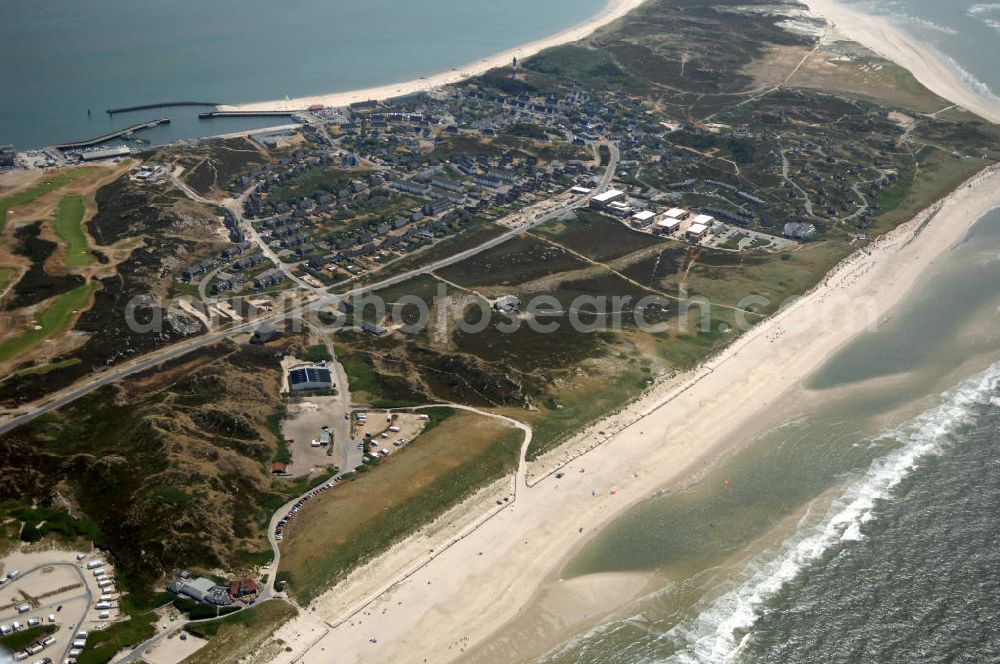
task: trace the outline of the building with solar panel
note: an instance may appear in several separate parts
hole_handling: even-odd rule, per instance
[[[317,366],[300,367],[290,370],[288,376],[289,388],[291,392],[328,391],[333,389],[332,374],[328,368]]]

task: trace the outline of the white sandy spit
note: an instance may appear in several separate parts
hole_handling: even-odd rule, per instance
[[[920,43],[896,27],[885,17],[864,13],[834,0],[799,0],[808,6],[812,12],[823,17],[844,37],[859,43],[910,71],[918,81],[931,91],[994,123],[1000,123],[1000,104],[970,87],[957,66],[924,44]]]

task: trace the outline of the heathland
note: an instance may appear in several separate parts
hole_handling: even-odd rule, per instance
[[[427,654],[471,634],[478,639],[513,615],[578,539],[667,480],[681,478],[740,423],[774,404],[787,387],[856,330],[849,325],[777,339],[783,324],[803,314],[787,303],[807,292],[820,301],[835,289],[894,305],[923,267],[991,199],[983,192],[995,175],[959,191],[914,241],[911,221],[1000,158],[998,127],[927,90],[910,73],[858,44],[828,38],[821,22],[790,8],[797,30],[767,2],[649,2],[590,36],[439,90],[345,109],[314,109],[307,127],[263,137],[218,139],[148,151],[139,163],[44,173],[3,190],[0,262],[0,401],[12,416],[36,417],[1,435],[3,538],[89,538],[109,550],[131,602],[128,621],[91,636],[91,644],[108,653],[149,638],[160,590],[179,568],[224,578],[253,576],[317,610],[291,622],[343,619],[439,546],[422,577],[395,590],[407,609],[379,637],[402,661],[414,642]],[[283,471],[311,454],[285,439],[281,425],[313,402],[284,393],[283,358],[325,360],[344,380],[319,398],[347,397],[329,417],[338,424],[357,410],[451,404],[479,411],[436,410],[434,425],[391,456],[372,455],[369,443],[338,439],[330,456],[289,477]],[[268,602],[215,627],[194,627],[214,659],[256,619],[272,627],[291,615]],[[714,218],[709,238],[652,232],[636,211],[660,220],[673,207]],[[329,632],[344,653],[370,646],[369,627],[350,621]],[[342,476],[301,506],[277,541],[273,516],[292,499]],[[629,212],[594,204],[570,188],[598,189],[618,188]],[[527,487],[581,448],[602,443],[592,460]],[[500,516],[453,548],[449,539],[476,521],[488,506]],[[388,312],[331,296],[361,289],[388,303]],[[312,645],[303,635],[288,652],[261,641],[261,651],[290,659]],[[263,321],[281,335],[260,345],[247,342]],[[72,516],[56,531],[40,533],[52,510]],[[510,569],[521,570],[509,601],[497,602]],[[521,459],[524,434],[499,416],[529,425],[532,438]],[[451,625],[441,618],[458,601],[464,618]],[[574,512],[569,490],[596,500]],[[53,408],[45,401],[63,393],[73,397]],[[324,661],[320,643],[303,661]],[[480,571],[483,595],[468,599]],[[278,550],[280,567],[263,570]]]

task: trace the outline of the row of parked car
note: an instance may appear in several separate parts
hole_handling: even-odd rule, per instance
[[[304,504],[309,499],[333,487],[333,482],[339,481],[339,478],[338,478],[313,489],[298,499],[287,514],[280,519],[275,529],[275,539],[280,542],[283,538],[283,530],[285,525]]]

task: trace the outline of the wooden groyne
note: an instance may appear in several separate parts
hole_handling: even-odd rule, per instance
[[[124,136],[138,130],[154,126],[170,123],[170,119],[165,117],[156,120],[139,123],[90,139],[81,141],[54,145],[52,147],[61,151],[89,147],[95,145]]]
[[[172,102],[165,102],[123,107],[107,109],[106,113],[110,115],[160,108],[177,107],[185,107],[218,106],[219,104],[215,102],[185,101],[174,101]]]

